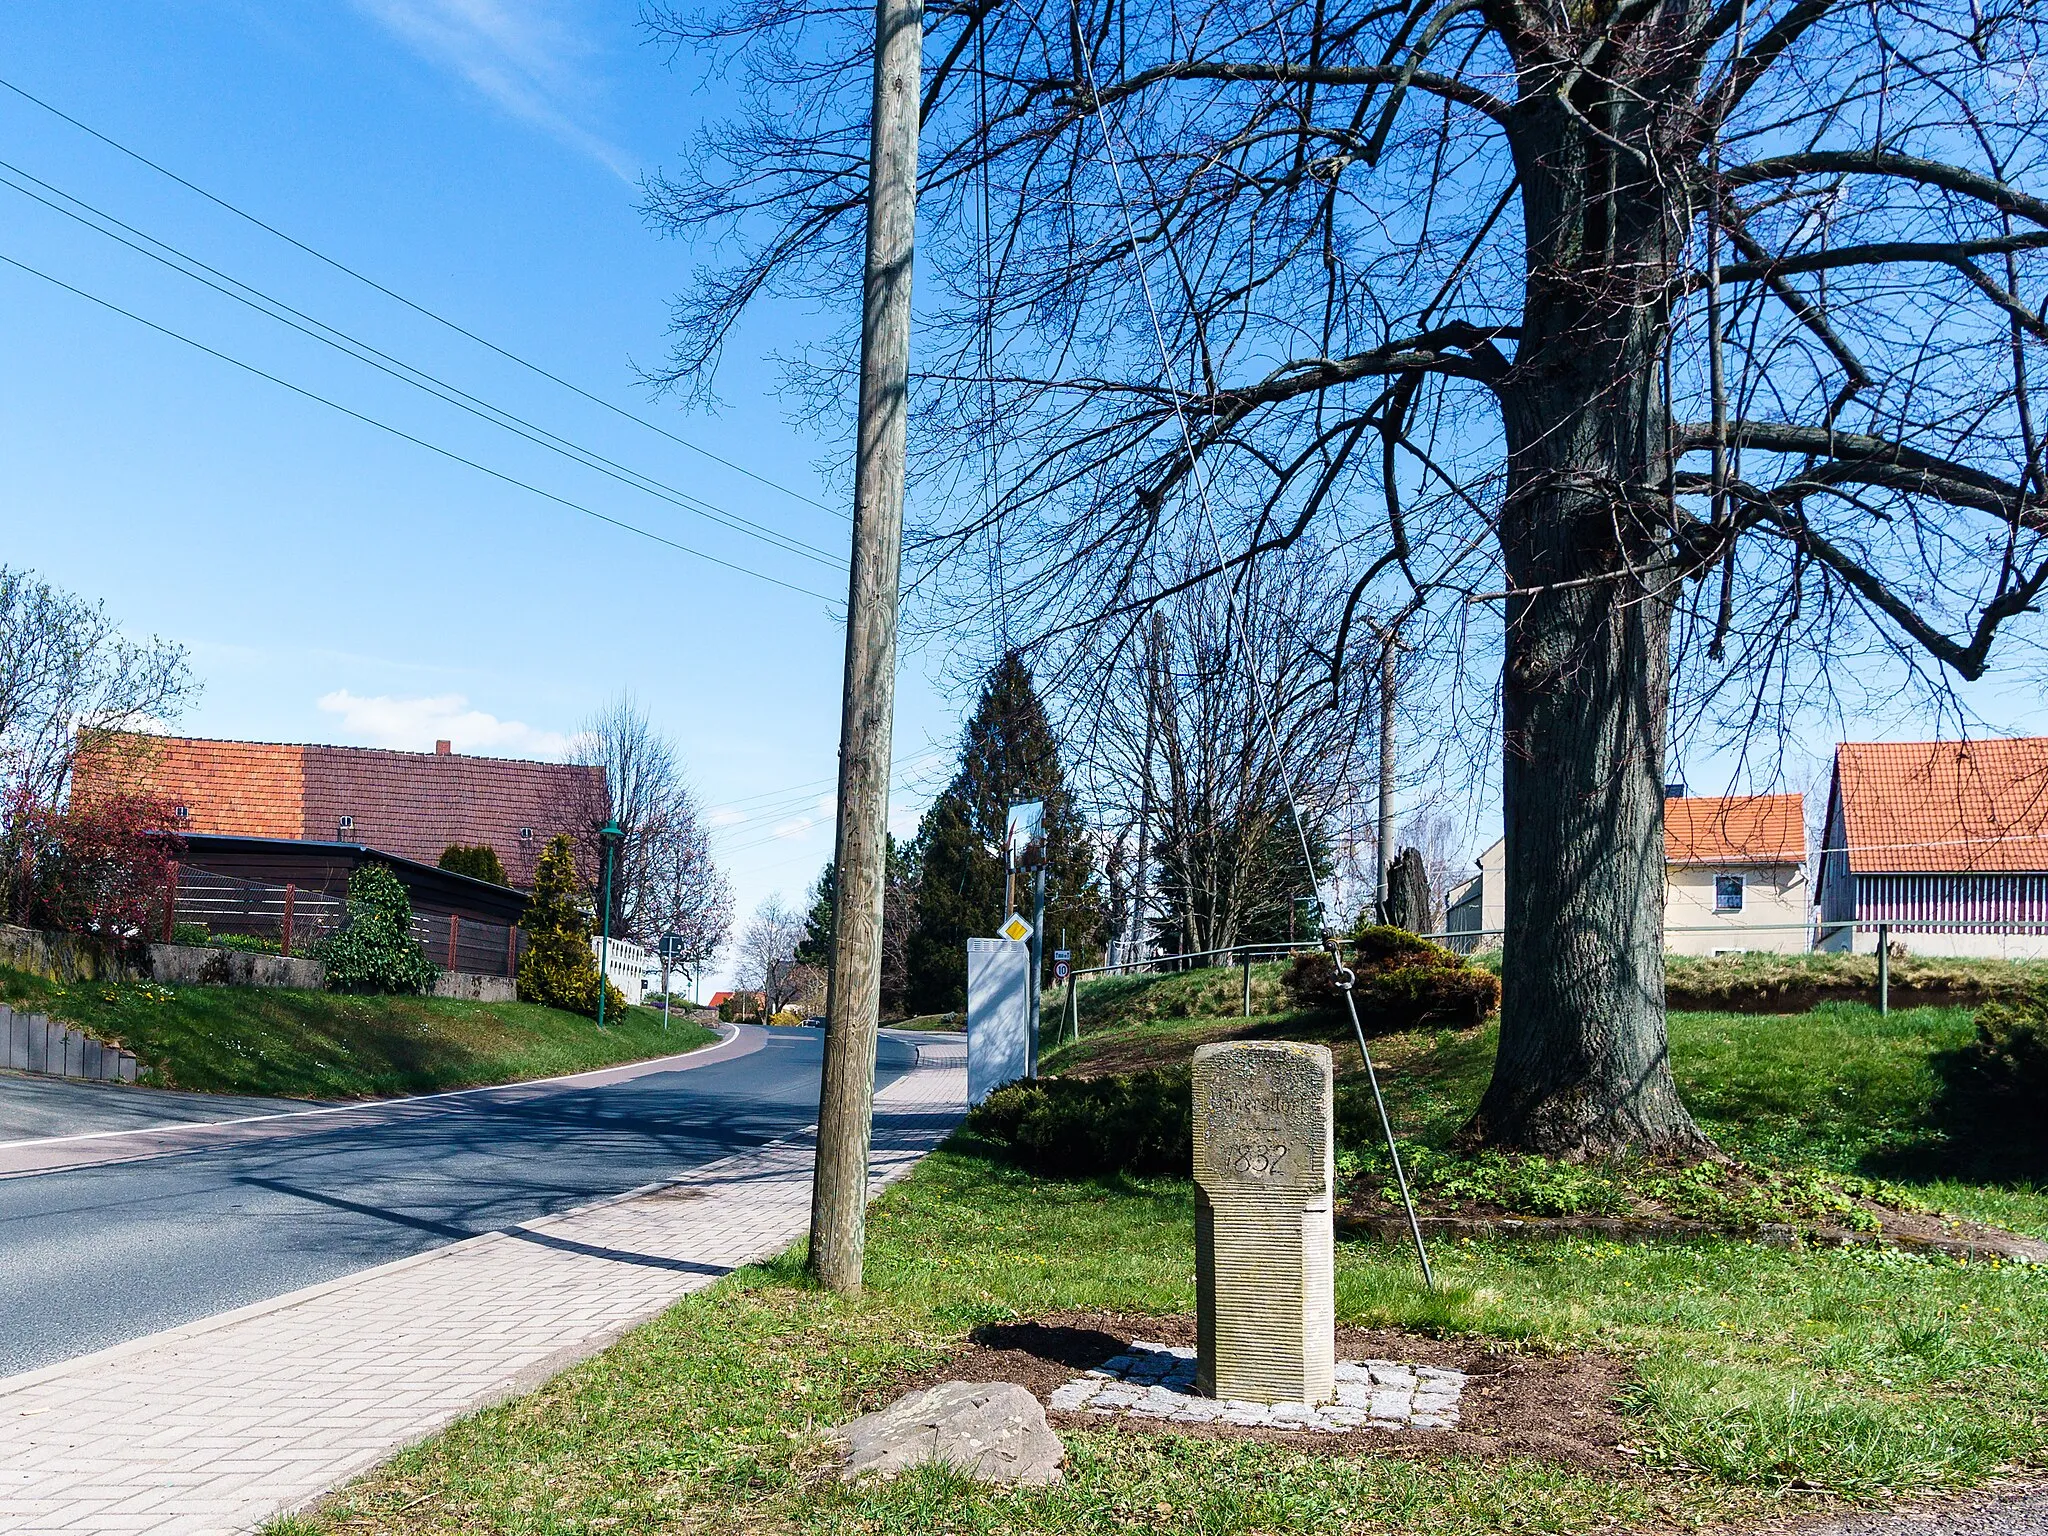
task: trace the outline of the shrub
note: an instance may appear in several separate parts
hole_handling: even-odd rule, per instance
[[[785,1009],[772,1014],[766,1021],[771,1026],[793,1027],[800,1026],[803,1022],[803,1016],[793,1011]]]
[[[538,861],[533,897],[521,925],[528,938],[519,962],[517,984],[519,999],[594,1017],[598,1014],[600,978],[596,958],[590,947],[591,926],[581,902],[572,842],[566,834],[551,839]],[[623,1010],[628,1004],[618,989],[605,982],[605,1011]]]
[[[487,844],[468,845],[450,844],[439,859],[439,868],[502,886],[509,886],[510,882],[501,860],[494,848]]]
[[[1451,951],[1399,928],[1361,925],[1344,943],[1345,958],[1355,973],[1353,991],[1362,1024],[1376,1032],[1409,1028],[1427,1022],[1463,1027],[1481,1024],[1499,1005],[1499,980]],[[1330,955],[1320,952],[1297,956],[1283,982],[1297,1009],[1341,1012],[1343,1003]]]
[[[236,934],[213,935],[208,942],[211,947],[252,953],[275,954],[281,953],[281,941],[258,935]]]
[[[1184,1066],[1085,1080],[1056,1077],[1014,1083],[995,1091],[970,1113],[966,1125],[1032,1172],[1055,1178],[1111,1177],[1119,1174],[1187,1177],[1192,1167],[1192,1104],[1190,1071]]]
[[[235,934],[213,934],[206,923],[186,921],[174,923],[168,942],[179,946],[219,948],[243,952],[281,954],[281,941],[257,935]]]
[[[12,844],[13,866],[7,873],[12,916],[34,927],[91,936],[120,948],[140,947],[160,928],[171,866],[185,851],[174,831],[173,806],[147,795],[113,792],[75,799],[64,811],[35,807],[17,817]]]
[[[420,994],[431,986],[438,972],[411,933],[411,908],[406,889],[387,865],[372,863],[359,868],[350,878],[347,901],[349,926],[315,943],[308,953],[325,965],[328,989],[348,993]]]
[[[1976,1013],[1976,1039],[1961,1051],[1949,1075],[1958,1121],[1972,1126],[1975,1138],[1982,1142],[1988,1134],[2005,1142],[2007,1151],[2036,1167],[2048,1162],[2048,988],[2034,987],[2013,1001],[1988,1004]]]

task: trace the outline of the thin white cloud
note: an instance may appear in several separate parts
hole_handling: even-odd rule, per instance
[[[802,835],[818,824],[820,818],[813,816],[803,816],[781,823],[772,829],[771,836],[776,839],[787,839],[797,837]]]
[[[593,158],[623,180],[633,182],[635,170],[631,157],[580,121],[594,90],[577,65],[592,52],[569,16],[575,0],[353,0],[357,8],[429,62],[462,78],[501,108]]]
[[[745,823],[749,818],[745,811],[729,808],[711,811],[706,819],[709,826],[713,828],[723,828]]]
[[[536,728],[520,721],[500,719],[484,711],[472,709],[466,696],[456,693],[420,697],[362,696],[338,689],[317,699],[320,711],[339,716],[342,731],[356,738],[360,744],[420,751],[431,750],[437,740],[448,739],[457,753],[494,754],[558,758],[568,751],[569,738],[563,733]]]

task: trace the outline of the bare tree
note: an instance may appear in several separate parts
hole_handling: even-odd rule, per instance
[[[812,980],[801,973],[815,970],[800,963],[795,956],[805,934],[804,914],[787,905],[778,893],[763,901],[743,929],[738,943],[736,980],[742,989],[762,991],[769,1014],[803,995]]]
[[[596,873],[601,867],[597,830],[614,818],[625,832],[615,856],[612,887],[613,931],[651,944],[663,930],[696,926],[712,915],[711,909],[693,910],[688,902],[712,900],[723,883],[710,861],[708,837],[674,742],[659,730],[630,693],[623,693],[588,719],[571,743],[570,761],[604,768],[603,796],[581,781],[571,791],[583,797],[564,810],[579,842],[579,865]],[[708,949],[715,950],[725,934],[722,926]],[[730,924],[729,894],[724,928]]]
[[[1335,682],[1359,662],[1355,614],[1411,615],[1402,637],[1452,663],[1446,679],[1497,664],[1498,687],[1461,694],[1500,740],[1509,898],[1499,1059],[1469,1137],[1555,1153],[1701,1147],[1667,1065],[1662,962],[1662,765],[1673,722],[1739,733],[1791,717],[1820,690],[1863,685],[1879,695],[1980,677],[2048,585],[2048,469],[2030,385],[2048,329],[2037,303],[2048,258],[2042,11],[2028,0],[1395,0],[1122,0],[1055,7],[949,0],[928,11],[915,441],[925,454],[925,520],[910,549],[943,623],[1030,613],[1042,654],[1079,629],[1129,638],[1173,594],[1297,548],[1342,574],[1352,599],[1322,646]],[[683,174],[650,183],[650,210],[675,232],[719,242],[700,287],[677,303],[671,382],[706,387],[722,343],[755,300],[834,300],[851,317],[858,288],[869,59],[865,12],[798,0],[734,0],[705,21],[661,12],[656,26],[731,73],[745,105],[709,130]],[[854,352],[843,331],[800,360],[793,381],[821,414],[841,411]]]
[[[1373,736],[1369,679],[1349,672],[1333,701],[1324,668],[1311,647],[1327,607],[1343,596],[1320,587],[1319,573],[1300,560],[1276,560],[1233,591],[1211,584],[1192,587],[1174,600],[1125,688],[1103,688],[1102,668],[1074,666],[1061,704],[1088,780],[1092,816],[1101,825],[1134,829],[1139,816],[1151,816],[1149,899],[1167,951],[1195,953],[1284,936],[1294,900],[1316,892],[1316,874],[1329,866],[1332,843],[1357,836]],[[1305,831],[1318,869],[1312,873],[1302,849]]]
[[[109,734],[174,718],[198,693],[184,647],[154,638],[143,644],[126,640],[100,603],[91,603],[38,580],[32,573],[0,565],[0,797],[0,816],[62,801],[80,748],[119,754],[123,744]]]
[[[14,911],[21,894],[30,825],[65,802],[80,763],[89,758],[96,792],[139,791],[146,787],[149,740],[136,729],[174,719],[199,693],[183,647],[156,638],[138,644],[125,638],[103,608],[38,580],[33,573],[0,566],[0,911]]]
[[[1442,931],[1445,917],[1445,899],[1452,886],[1459,882],[1469,861],[1457,825],[1449,815],[1434,809],[1424,809],[1413,814],[1405,824],[1398,842],[1402,846],[1415,848],[1421,856],[1432,900],[1427,926],[1430,931]]]
[[[693,810],[682,833],[661,839],[651,851],[645,918],[648,936],[655,941],[672,934],[681,942],[672,962],[692,975],[693,985],[706,967],[715,963],[731,932],[735,906],[729,880],[711,859],[708,830],[697,820]]]

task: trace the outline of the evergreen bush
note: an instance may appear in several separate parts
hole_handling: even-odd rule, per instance
[[[580,886],[571,839],[565,834],[551,839],[539,859],[532,898],[521,924],[527,940],[519,961],[517,985],[519,999],[593,1017],[597,1016],[600,980],[596,957],[590,947],[592,925],[579,897]],[[625,996],[606,982],[606,1013],[621,1012],[627,1005]]]
[[[1499,979],[1469,964],[1462,956],[1402,929],[1381,925],[1361,925],[1344,941],[1345,960],[1355,973],[1353,990],[1362,1025],[1373,1032],[1403,1029],[1427,1022],[1463,1027],[1481,1024],[1499,1005]],[[1295,1007],[1305,1010],[1342,1012],[1343,1003],[1330,955],[1320,952],[1297,956],[1283,981]]]
[[[440,857],[438,867],[444,870],[482,880],[501,886],[509,886],[510,882],[501,860],[494,848],[487,844],[466,845],[450,844]]]
[[[350,878],[347,901],[349,926],[313,944],[309,953],[325,966],[328,990],[349,993],[419,994],[427,991],[439,973],[411,932],[411,906],[406,889],[387,865],[372,863],[359,868]]]
[[[1007,1156],[1032,1172],[1055,1178],[1112,1177],[1118,1175],[1188,1177],[1192,1166],[1192,1099],[1190,1070],[1183,1066],[1085,1080],[1055,1077],[1013,1083],[991,1093],[968,1117],[967,1129],[1000,1147]]]
[[[1951,1073],[1951,1092],[1959,1099],[1957,1119],[1970,1126],[1972,1134],[1980,1141],[1989,1136],[2004,1141],[2007,1155],[2037,1171],[2048,1167],[2048,990],[2037,986],[2013,1001],[1988,1004],[1976,1013],[1976,1039],[1959,1053],[1958,1070]]]

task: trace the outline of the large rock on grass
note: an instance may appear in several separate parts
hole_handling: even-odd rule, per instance
[[[974,1383],[954,1381],[909,1394],[883,1409],[847,1424],[838,1431],[852,1451],[843,1475],[850,1479],[869,1472],[887,1477],[916,1466],[941,1462],[978,1481],[1039,1485],[1061,1481],[1062,1443],[1048,1426],[1042,1405],[1030,1390],[1012,1383]]]

